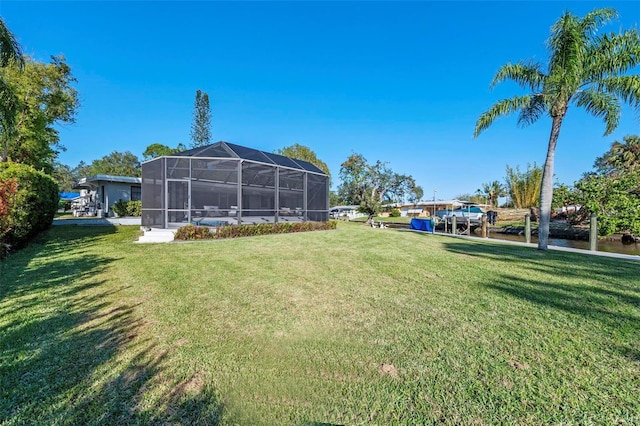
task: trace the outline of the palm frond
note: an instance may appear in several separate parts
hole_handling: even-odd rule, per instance
[[[611,77],[599,80],[597,83],[596,89],[600,91],[605,91],[612,94],[640,112],[640,75],[627,75],[623,76]]]
[[[607,135],[613,132],[619,123],[621,107],[618,97],[608,92],[600,91],[590,89],[577,93],[574,98],[575,104],[580,107],[584,107],[589,113],[596,117],[602,118],[605,123],[606,127],[604,135]]]
[[[561,87],[568,91],[578,90],[583,72],[583,64],[585,60],[585,47],[588,43],[580,29],[580,22],[578,18],[567,12],[553,25],[551,35],[547,43],[552,54],[549,61],[549,77],[547,80],[547,86],[558,88]]]
[[[14,36],[6,26],[4,21],[0,16],[0,67],[6,67],[11,61],[16,61],[21,68],[24,63],[21,48]]]
[[[538,90],[546,76],[541,70],[541,64],[531,62],[527,63],[521,62],[516,64],[507,63],[500,68],[494,77],[490,85],[493,89],[497,84],[507,80],[510,80],[515,82],[522,87],[530,89],[532,91]]]
[[[608,76],[612,76],[623,74],[633,68],[640,64],[640,31],[636,29],[632,29],[619,34],[606,34],[594,38],[592,43],[588,46],[585,80],[595,81]]]
[[[532,124],[540,118],[544,113],[548,111],[548,108],[543,95],[533,95],[529,104],[522,108],[519,115],[518,120],[518,125],[521,127]]]
[[[531,95],[524,95],[526,96],[515,97],[499,101],[495,104],[487,111],[481,115],[476,123],[474,133],[474,137],[477,137],[482,131],[486,129],[498,118],[522,110],[530,105],[532,97]]]
[[[580,25],[582,32],[587,34],[592,33],[596,31],[601,27],[610,21],[618,18],[618,12],[613,8],[599,8],[601,9],[596,9],[586,14],[582,19]]]

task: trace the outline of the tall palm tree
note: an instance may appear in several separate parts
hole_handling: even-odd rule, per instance
[[[24,60],[20,46],[11,32],[5,24],[4,20],[0,16],[0,137],[7,137],[6,133],[11,133],[14,128],[14,122],[18,100],[5,79],[4,73],[2,69],[14,63],[21,69],[24,65]],[[6,161],[7,157],[7,153],[6,144],[2,144],[3,146],[0,152],[0,162]]]
[[[533,123],[547,113],[551,119],[551,128],[543,174],[540,198],[539,249],[546,250],[548,245],[549,227],[553,188],[554,153],[562,124],[570,104],[585,108],[591,115],[603,119],[606,128],[605,135],[610,134],[618,125],[622,101],[640,110],[640,75],[626,74],[640,63],[640,32],[636,29],[628,30],[618,34],[600,34],[598,30],[618,14],[613,8],[595,9],[580,19],[566,11],[552,27],[547,46],[549,53],[549,62],[545,71],[540,63],[522,62],[515,64],[507,63],[500,68],[492,81],[491,86],[507,80],[512,80],[531,93],[497,102],[477,120],[474,134],[475,138],[499,117],[519,112],[518,124],[522,126]]]

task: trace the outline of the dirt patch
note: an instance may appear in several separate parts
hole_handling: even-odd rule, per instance
[[[380,366],[379,370],[381,374],[390,376],[394,379],[398,379],[398,371],[396,367],[394,365],[390,364],[382,363]]]
[[[507,362],[509,366],[515,369],[518,369],[527,370],[531,367],[526,363],[524,363],[514,360],[508,360]]]
[[[171,393],[173,402],[179,400],[182,396],[187,395],[196,395],[202,392],[205,382],[203,375],[199,372],[195,372],[189,379],[182,382],[175,387]]]

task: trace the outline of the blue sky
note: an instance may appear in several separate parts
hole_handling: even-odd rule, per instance
[[[213,138],[268,151],[299,143],[311,147],[330,168],[336,185],[340,164],[352,153],[362,153],[369,161],[386,160],[394,171],[413,175],[425,191],[425,199],[444,199],[475,191],[485,182],[504,179],[506,165],[526,167],[527,163],[544,163],[550,123],[546,117],[530,127],[518,128],[515,116],[501,119],[476,139],[471,138],[477,117],[499,99],[522,93],[513,83],[503,83],[491,91],[488,85],[501,64],[530,59],[546,61],[545,41],[553,23],[566,9],[579,16],[597,7],[616,7],[621,17],[606,29],[612,31],[639,25],[640,2],[607,2],[560,1],[548,2],[178,2],[41,2],[0,0],[0,14],[28,54],[45,61],[53,54],[65,54],[76,78],[82,104],[74,125],[61,127],[61,143],[68,149],[59,156],[61,161],[74,167],[81,159],[88,163],[113,151],[130,151],[139,156],[152,143],[189,145],[195,90],[200,89],[209,93],[213,117]],[[592,168],[594,160],[624,135],[640,133],[639,114],[625,107],[618,131],[605,138],[602,122],[573,107],[568,113],[556,150],[556,178],[569,185]]]

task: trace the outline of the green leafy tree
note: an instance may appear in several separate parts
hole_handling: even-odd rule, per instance
[[[52,176],[58,185],[59,191],[64,192],[69,192],[73,190],[74,183],[77,180],[70,166],[63,164],[59,162],[56,162],[53,167],[53,171]]]
[[[576,222],[586,221],[591,213],[597,214],[599,234],[608,235],[617,232],[629,232],[640,236],[640,138],[636,134],[623,137],[623,142],[615,141],[607,152],[597,159],[594,165],[595,171],[585,174],[575,185],[575,190],[573,194],[574,203],[582,206],[575,218]]]
[[[165,156],[187,150],[186,146],[180,143],[174,148],[158,143],[155,143],[148,146],[143,153],[143,158],[145,161],[162,156]]]
[[[567,185],[556,182],[554,189],[553,195],[552,208],[557,208],[566,207],[577,204],[576,199],[576,192],[575,188]]]
[[[329,195],[329,201],[330,207],[338,206],[343,204],[343,202],[339,195],[336,191],[330,190]]]
[[[507,175],[505,179],[506,183],[506,188],[515,208],[524,208],[537,207],[540,197],[543,171],[534,161],[533,165],[528,164],[526,171],[522,172],[518,166],[514,169],[507,165],[506,170]]]
[[[77,92],[71,85],[76,82],[63,56],[54,56],[48,65],[26,57],[23,68],[14,62],[3,69],[2,75],[8,87],[16,97],[15,108],[10,112],[14,115],[9,119],[13,127],[0,135],[0,161],[9,161],[30,165],[49,174],[53,173],[53,165],[60,150],[64,150],[59,139],[59,133],[55,126],[74,122],[74,117],[79,104]]]
[[[274,153],[289,157],[293,159],[297,159],[301,160],[306,161],[316,166],[330,177],[331,175],[328,167],[326,163],[319,159],[314,151],[310,148],[301,144],[295,143],[295,144],[284,148],[275,150]]]
[[[124,152],[114,152],[102,158],[92,162],[88,169],[88,175],[95,175],[100,174],[120,176],[141,177],[141,165],[138,157],[133,154],[129,151]]]
[[[211,114],[208,94],[197,89],[195,99],[193,115],[193,122],[191,128],[191,138],[192,142],[191,147],[195,148],[207,145],[211,143]]]
[[[379,212],[383,204],[402,201],[406,197],[413,197],[422,196],[422,188],[416,185],[414,180],[411,176],[395,173],[384,163],[380,161],[370,165],[362,154],[352,154],[341,166],[340,172],[341,184],[338,190],[339,197],[348,205],[358,205],[361,212],[368,214],[370,220]]]
[[[512,80],[531,93],[499,101],[481,115],[476,124],[474,134],[475,138],[498,118],[513,113],[519,113],[518,124],[523,126],[533,123],[545,114],[551,118],[551,128],[543,174],[540,198],[539,249],[546,250],[548,245],[549,228],[553,191],[554,159],[555,151],[562,124],[570,105],[582,107],[593,116],[602,118],[605,124],[605,135],[614,131],[619,122],[621,103],[625,102],[636,108],[640,107],[640,75],[631,75],[627,73],[637,66],[640,60],[640,31],[633,29],[616,34],[600,32],[600,28],[618,15],[614,8],[595,9],[581,18],[566,11],[551,28],[551,35],[547,42],[549,62],[545,70],[541,64],[532,62],[508,63],[500,68],[491,83],[492,87],[503,81]]]
[[[578,193],[578,201],[581,205],[582,219],[586,219],[591,212],[596,213],[598,220],[598,232],[602,235],[609,235],[616,232],[629,232],[635,235],[640,235],[640,173],[621,174],[613,176],[604,174],[589,173],[574,185]]]

